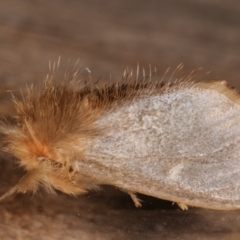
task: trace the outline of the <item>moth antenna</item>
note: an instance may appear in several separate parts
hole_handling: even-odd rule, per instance
[[[0,202],[9,197],[13,195],[13,194],[20,193],[25,193],[29,190],[31,189],[21,190],[21,180],[23,180],[24,179],[26,175],[24,176],[20,179],[20,180],[15,186],[11,188],[4,194],[0,197]],[[33,192],[35,193],[37,189],[36,188]]]
[[[18,192],[18,189],[17,185],[13,187],[0,197],[0,202],[14,194]]]
[[[42,179],[42,172],[40,171],[33,170],[28,172],[18,181],[18,182],[15,186],[11,188],[4,194],[0,197],[0,202],[6,198],[16,193],[27,193],[25,192],[30,191],[34,194],[36,193],[39,188],[39,187],[43,187],[46,191],[52,194],[56,193],[55,192],[54,188],[46,180]],[[80,192],[84,192],[84,190],[83,190]]]

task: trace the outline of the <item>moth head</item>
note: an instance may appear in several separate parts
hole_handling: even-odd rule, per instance
[[[0,127],[5,129],[1,131],[4,136],[5,143],[6,143],[3,149],[16,157],[20,166],[26,170],[26,174],[22,177],[18,183],[1,197],[0,196],[0,201],[15,193],[21,192],[22,193],[29,191],[36,193],[40,187],[45,189],[48,193],[54,193],[56,189],[68,194],[77,195],[85,192],[84,188],[79,183],[76,185],[74,181],[74,175],[76,171],[69,158],[61,148],[61,144],[52,145],[44,142],[39,139],[36,131],[29,122],[25,121],[24,124],[3,125]]]
[[[65,83],[61,85],[50,81],[45,83],[41,89],[34,89],[30,88],[26,89],[26,95],[20,100],[13,97],[13,100],[17,114],[13,120],[13,125],[8,122],[0,127],[7,143],[5,150],[16,157],[19,161],[19,165],[25,169],[27,173],[19,182],[7,195],[17,192],[24,192],[28,190],[36,192],[40,185],[52,193],[53,189],[57,189],[68,194],[79,194],[85,192],[84,189],[78,181],[77,185],[74,181],[74,175],[78,168],[73,164],[73,160],[76,155],[80,158],[83,151],[81,139],[83,140],[96,135],[94,128],[94,121],[101,110],[97,111],[96,108],[90,108],[88,102],[88,96],[91,92],[86,89],[79,91],[75,87]],[[74,146],[78,146],[76,152]]]

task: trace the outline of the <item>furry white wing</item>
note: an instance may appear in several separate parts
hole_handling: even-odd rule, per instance
[[[103,183],[111,184],[121,188],[165,199],[184,202],[190,205],[218,208],[240,208],[240,106],[225,95],[215,90],[193,87],[182,89],[160,95],[141,97],[110,112],[97,121],[98,126],[107,130],[102,137],[96,138],[89,142],[83,161],[78,162],[80,172],[95,174],[97,179],[102,179]]]

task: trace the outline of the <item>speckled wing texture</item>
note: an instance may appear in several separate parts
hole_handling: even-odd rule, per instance
[[[123,189],[189,205],[217,209],[231,209],[240,208],[240,106],[231,94],[206,87],[201,87],[196,85],[188,88],[181,88],[166,93],[149,96],[142,96],[107,113],[97,120],[97,125],[106,130],[103,136],[93,139],[87,143],[83,159],[78,161],[79,171],[86,175],[90,172],[103,184],[110,184]]]

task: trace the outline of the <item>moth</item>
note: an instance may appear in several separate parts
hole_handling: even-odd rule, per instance
[[[101,87],[85,85],[81,87],[76,83],[47,81],[42,88],[35,90],[30,87],[22,100],[13,99],[17,112],[14,125],[3,125],[4,139],[7,143],[5,150],[14,155],[19,161],[20,166],[25,169],[26,173],[17,184],[2,196],[0,201],[15,193],[36,192],[41,186],[51,193],[56,189],[70,195],[76,195],[83,194],[104,184],[112,185],[128,193],[131,197],[136,207],[141,207],[141,200],[137,198],[137,193],[143,194],[175,202],[184,210],[191,206],[223,210],[240,209],[240,97],[236,91],[228,87],[225,81],[205,83],[181,80],[174,83],[158,83],[150,81],[124,80],[117,83],[110,83]]]

